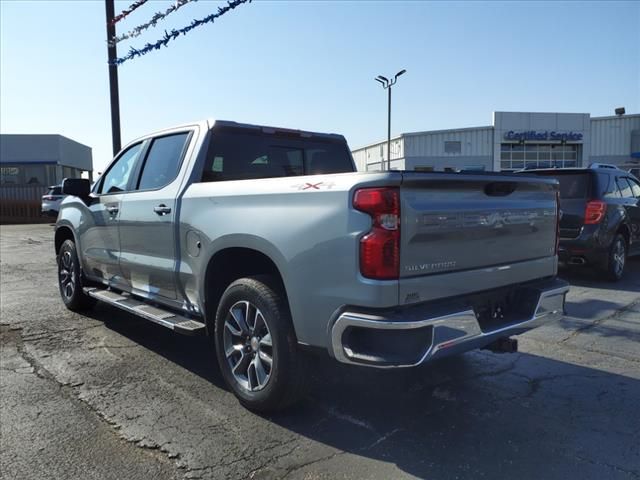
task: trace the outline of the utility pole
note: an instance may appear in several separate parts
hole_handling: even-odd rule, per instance
[[[391,93],[392,87],[397,81],[398,77],[406,72],[405,68],[396,74],[392,80],[389,79],[381,75],[375,78],[388,92],[388,124],[387,147],[387,170],[391,170],[390,146],[391,132]]]
[[[387,89],[388,93],[388,124],[387,147],[387,170],[390,171],[391,169],[390,142],[391,136],[391,99],[392,87],[391,89],[392,84],[390,84]]]
[[[119,95],[118,76],[117,65],[113,63],[117,57],[116,45],[111,43],[111,39],[115,38],[115,24],[112,23],[115,16],[114,0],[105,0],[106,18],[106,26],[108,46],[109,76],[110,98],[111,122],[113,155],[115,156],[121,149],[120,118],[119,101]]]

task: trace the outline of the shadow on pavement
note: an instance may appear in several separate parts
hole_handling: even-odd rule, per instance
[[[317,463],[321,458],[309,462],[330,478],[343,475],[353,468],[351,477],[358,477],[358,463],[373,460],[392,464],[402,471],[420,478],[505,478],[512,475],[522,479],[557,478],[637,478],[640,474],[640,418],[637,414],[637,400],[640,396],[640,380],[525,353],[498,355],[485,352],[472,352],[462,356],[444,360],[417,369],[386,371],[340,365],[324,357],[314,358],[311,393],[305,401],[289,410],[262,418],[299,435],[301,443],[312,441],[352,455],[327,461],[321,468]],[[112,307],[99,306],[92,316],[105,322],[107,327],[205,379],[215,388],[226,389],[216,365],[212,346],[205,337],[184,337],[119,311],[115,322]],[[390,470],[381,470],[378,475],[373,469],[371,478],[384,478]],[[274,476],[284,473],[273,464]]]
[[[603,281],[602,274],[587,266],[581,267],[560,268],[558,274],[559,277],[567,281],[574,286],[594,288],[605,290],[640,292],[640,256],[628,258],[626,270],[622,279],[618,282]]]

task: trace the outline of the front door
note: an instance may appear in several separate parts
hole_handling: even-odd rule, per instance
[[[91,213],[85,224],[80,226],[80,245],[82,252],[85,274],[91,278],[115,286],[123,284],[119,263],[120,249],[119,222],[122,199],[128,189],[129,182],[142,148],[143,144],[139,143],[130,147],[119,155],[106,172],[96,184],[89,206]]]
[[[133,192],[127,194],[123,199],[120,211],[120,268],[125,280],[130,286],[133,293],[151,298],[162,297],[169,299],[176,299],[176,231],[176,198],[179,192],[180,180],[178,174],[191,132],[182,131],[158,137],[151,140]]]

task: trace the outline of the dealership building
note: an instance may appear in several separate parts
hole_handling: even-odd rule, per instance
[[[43,186],[56,185],[60,184],[63,178],[80,178],[82,172],[88,172],[89,176],[93,169],[91,148],[61,135],[53,134],[0,134],[0,187],[5,186],[38,185]]]
[[[593,162],[613,164],[625,169],[640,167],[640,114],[593,117],[586,113],[494,112],[492,125],[479,127],[405,133],[391,139],[391,168],[403,170],[442,171],[474,170],[497,171],[508,171],[526,168],[565,167],[576,167],[587,166]],[[354,150],[353,155],[359,171],[387,169],[387,142],[383,141]]]

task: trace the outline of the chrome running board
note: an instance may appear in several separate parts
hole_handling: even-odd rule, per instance
[[[179,333],[189,335],[197,335],[205,332],[205,324],[196,320],[190,319],[170,311],[146,303],[125,293],[120,294],[113,291],[97,288],[88,288],[86,287],[82,290],[88,295],[101,301],[158,324]]]

